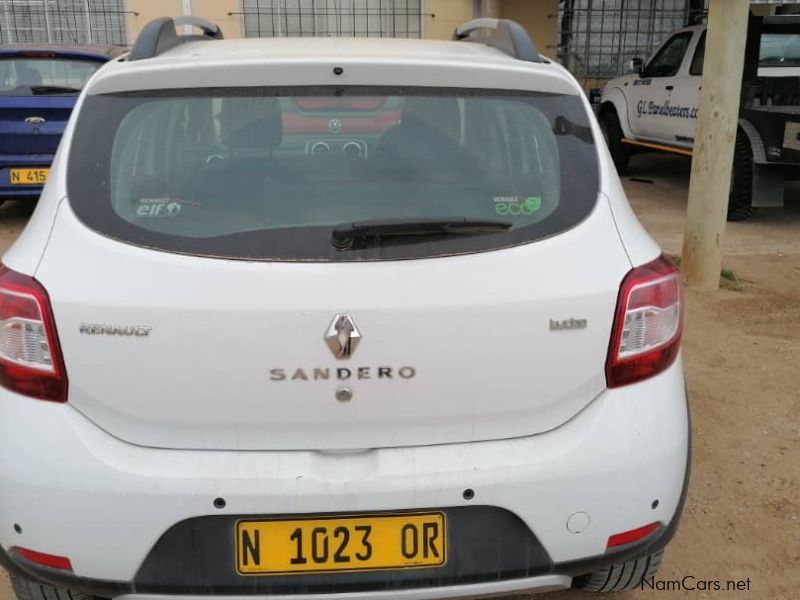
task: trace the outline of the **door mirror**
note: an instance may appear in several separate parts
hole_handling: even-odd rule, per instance
[[[628,73],[640,75],[643,70],[644,64],[642,59],[637,57],[638,58],[633,58],[629,60],[628,67]]]

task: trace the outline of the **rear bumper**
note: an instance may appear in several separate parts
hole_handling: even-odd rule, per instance
[[[18,198],[23,199],[27,198],[34,199],[38,198],[42,191],[43,185],[12,185],[10,182],[10,169],[21,167],[23,168],[50,167],[54,156],[50,154],[36,154],[8,155],[0,154],[0,199],[13,199]]]
[[[41,194],[44,186],[33,186],[27,187],[23,189],[17,189],[0,187],[0,200],[37,200]]]
[[[70,407],[31,400],[0,392],[0,544],[4,549],[19,546],[71,558],[74,574],[38,567],[18,557],[2,556],[6,566],[41,580],[103,595],[228,595],[277,593],[295,597],[378,598],[440,598],[565,587],[576,576],[646,550],[664,546],[676,528],[688,477],[688,415],[680,361],[654,379],[624,388],[606,391],[571,421],[548,433],[521,439],[428,447],[383,449],[361,453],[180,451],[135,447],[108,435]],[[213,573],[187,582],[179,573],[147,571],[147,564],[170,562],[156,559],[166,533],[186,520],[235,519],[237,515],[278,515],[429,509],[434,507],[494,507],[514,516],[542,548],[546,558],[512,577],[437,583],[430,572],[424,583],[411,581],[404,591],[385,581],[369,590],[347,577],[331,576],[312,590],[296,575],[296,589],[278,588],[270,577],[250,578],[233,588],[215,583]],[[667,525],[655,537],[611,553],[605,552],[608,536],[656,521]],[[590,523],[581,533],[570,533],[566,522],[577,512],[587,513]],[[216,510],[211,504],[217,496],[227,499],[226,509]],[[476,491],[473,501],[462,498],[466,487]],[[231,534],[218,543],[232,546]],[[187,551],[178,544],[173,553]]]
[[[434,589],[406,590],[398,590],[379,592],[362,592],[340,593],[333,595],[304,594],[300,595],[278,595],[260,596],[266,600],[324,600],[328,598],[335,600],[432,600],[465,597],[475,598],[489,595],[531,592],[543,592],[567,589],[570,584],[570,578],[556,575],[546,575],[543,576],[510,581],[458,586],[446,586]],[[178,600],[196,598],[196,596],[189,596],[137,594],[125,594],[117,600]],[[215,600],[231,600],[238,597],[214,595]]]

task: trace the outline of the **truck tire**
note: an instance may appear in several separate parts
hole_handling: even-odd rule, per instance
[[[739,129],[736,136],[732,173],[732,177],[727,214],[727,221],[743,221],[753,214],[752,202],[754,171],[754,165],[752,148],[748,137],[743,130]]]
[[[15,574],[9,574],[12,587],[18,600],[96,600],[94,596],[90,596],[82,593],[63,588],[59,588],[39,583]]]
[[[599,123],[616,168],[619,174],[624,174],[627,170],[628,164],[630,157],[630,150],[622,142],[623,134],[617,114],[614,110],[609,110],[600,114]]]
[[[612,564],[611,566],[577,578],[573,582],[573,587],[584,591],[604,593],[615,592],[640,588],[643,581],[652,579],[658,570],[663,556],[663,549],[652,554],[648,554],[623,562]]]

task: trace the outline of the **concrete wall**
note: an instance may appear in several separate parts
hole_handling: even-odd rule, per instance
[[[137,14],[128,14],[128,26],[129,40],[132,44],[142,27],[155,18],[165,16],[175,16],[183,14],[184,3],[191,9],[191,14],[208,19],[220,26],[226,38],[236,38],[242,36],[242,18],[239,14],[228,16],[229,12],[241,12],[240,0],[189,0],[187,4],[184,0],[127,0],[127,10]]]
[[[545,55],[554,57],[556,53],[558,0],[483,0],[480,4],[482,16],[508,18],[517,21],[527,29],[534,39],[540,52]],[[433,14],[425,18],[425,38],[438,39],[450,39],[453,31],[458,25],[475,17],[473,0],[425,0],[425,12]]]
[[[237,13],[241,12],[241,3],[237,0],[191,0],[192,14],[206,18],[219,25],[223,32],[225,38],[237,38],[243,36],[243,23],[242,16],[238,14],[229,15],[228,13]]]
[[[424,37],[432,39],[450,39],[455,28],[462,23],[474,17],[474,0],[423,0],[423,27]],[[234,38],[243,36],[243,20],[240,14],[228,15],[229,12],[236,13],[242,12],[240,0],[190,0],[192,14],[211,20],[220,25],[226,38]],[[183,0],[128,0],[128,10],[139,14],[129,16],[129,40],[133,41],[143,26],[155,17],[182,15]]]
[[[472,0],[423,0],[423,11],[428,14],[424,16],[424,25],[423,30],[424,38],[450,40],[454,30],[461,24],[474,18],[474,4]]]
[[[751,5],[751,11],[754,15],[759,16],[766,16],[771,15],[775,13],[775,7],[767,5]]]
[[[551,58],[555,58],[557,51],[557,30],[558,0],[504,0],[502,8],[502,16],[517,21],[525,27],[535,42],[540,53]]]
[[[174,16],[182,14],[182,5],[181,0],[128,0],[126,9],[135,14],[128,14],[128,41],[132,45],[140,31],[149,21],[155,18],[165,16]]]
[[[127,9],[137,14],[128,16],[129,38],[132,42],[146,23],[157,17],[183,14],[184,5],[190,7],[192,14],[208,19],[219,24],[226,38],[234,38],[243,36],[243,20],[240,14],[227,14],[241,12],[241,0],[172,0],[127,0]],[[533,36],[541,53],[550,56],[555,56],[557,12],[558,0],[482,0],[480,6],[484,16],[505,17],[519,21]],[[423,0],[423,36],[430,39],[450,39],[455,27],[475,17],[475,0]]]

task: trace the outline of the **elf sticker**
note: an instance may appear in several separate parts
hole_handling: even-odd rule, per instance
[[[141,217],[178,217],[184,204],[188,204],[192,206],[203,206],[194,202],[188,202],[179,198],[168,197],[166,198],[139,198],[139,206],[136,207],[136,214]]]
[[[493,200],[496,214],[503,216],[530,216],[539,212],[542,207],[542,198],[537,196],[524,197],[518,196],[495,196]]]
[[[136,212],[139,217],[175,217],[181,212],[181,203],[172,198],[140,198]]]

